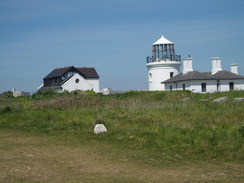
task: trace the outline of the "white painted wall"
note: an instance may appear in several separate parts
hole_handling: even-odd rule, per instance
[[[217,90],[217,82],[214,80],[197,80],[199,81],[195,80],[197,81],[191,81],[191,91],[195,93],[207,93],[216,92]],[[205,83],[206,83],[206,92],[202,92],[202,85],[200,84]]]
[[[82,76],[77,73],[73,76],[66,82],[62,85],[63,91],[66,90],[70,92],[72,91],[79,90],[85,91],[86,90],[92,90],[96,92],[99,92],[99,79],[93,79],[87,80],[82,77]],[[78,78],[79,82],[77,83],[76,81]]]
[[[188,81],[187,82],[183,82],[173,83],[165,83],[165,90],[168,91],[170,90],[170,86],[172,86],[172,90],[183,90],[183,84],[185,84],[185,90],[191,90],[191,86],[190,83],[192,82]]]
[[[99,92],[100,91],[99,86],[99,79],[97,78],[89,78],[85,80],[92,86],[94,92]]]
[[[202,93],[202,90],[201,83],[206,83],[206,92],[212,92],[217,91],[217,88],[216,81],[208,80],[199,80],[195,81],[193,80],[191,81],[185,81],[174,83],[166,83],[165,86],[167,91],[170,90],[170,86],[172,86],[172,90],[183,90],[183,84],[185,84],[185,90],[187,90],[191,91],[195,93]]]
[[[181,63],[182,62],[174,61],[164,61],[162,60],[157,62],[153,62],[146,64],[146,65],[148,69],[148,75],[149,87],[149,91],[165,90],[165,85],[160,82],[162,82],[170,78],[170,73],[172,72],[174,73],[173,76],[179,74]]]
[[[206,93],[210,93],[217,92],[217,80],[198,80],[194,81],[187,81],[177,82],[177,86],[176,83],[165,83],[165,90],[169,91],[170,90],[170,86],[172,86],[172,90],[183,90],[183,84],[185,84],[185,90],[187,90],[191,91],[195,93],[202,93],[202,90],[201,83],[206,83]],[[220,83],[219,88],[219,92],[230,91],[229,84],[229,82],[234,82],[234,90],[244,90],[244,80],[222,80],[218,83]]]
[[[226,80],[220,81],[220,85],[221,91],[230,91],[229,88],[229,84],[230,82],[234,82],[234,90],[244,90],[244,78],[243,80],[239,79],[241,80]]]

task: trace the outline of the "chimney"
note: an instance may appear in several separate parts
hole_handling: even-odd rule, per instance
[[[235,74],[238,74],[238,64],[231,64],[231,72]]]
[[[193,71],[192,62],[192,58],[188,57],[189,58],[184,58],[183,61],[183,74],[186,74],[188,72]]]
[[[221,62],[220,58],[218,57],[213,57],[212,60],[212,75],[218,72],[218,71],[222,71]]]

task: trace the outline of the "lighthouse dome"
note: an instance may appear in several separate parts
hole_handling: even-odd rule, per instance
[[[173,44],[173,42],[172,42],[167,39],[162,35],[161,38],[154,43],[152,44],[155,45],[168,44]]]

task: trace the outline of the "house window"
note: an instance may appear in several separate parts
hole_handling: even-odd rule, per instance
[[[74,81],[78,84],[79,83],[79,79],[78,78]]]
[[[172,78],[174,74],[174,72],[170,72],[170,78]]]
[[[229,82],[229,90],[232,91],[234,90],[234,82]]]
[[[185,85],[184,83],[182,87],[183,89],[184,91],[185,89]]]
[[[78,72],[74,71],[70,71],[66,73],[61,77],[62,81],[63,81],[69,78]]]
[[[60,79],[56,77],[54,78],[53,79],[53,84],[58,84],[59,80]]]
[[[173,87],[172,89],[172,85],[170,85],[170,91],[172,91]]]
[[[206,83],[201,83],[201,86],[202,92],[206,92]]]

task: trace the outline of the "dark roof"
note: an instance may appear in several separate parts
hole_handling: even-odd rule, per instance
[[[221,80],[226,79],[244,79],[244,76],[239,75],[225,70],[221,71],[220,71],[212,75],[213,78],[220,80],[223,79]]]
[[[183,81],[194,80],[224,80],[231,79],[229,80],[236,79],[244,79],[244,76],[238,75],[228,71],[224,70],[223,71],[219,71],[213,75],[211,75],[211,72],[204,72],[192,71],[188,72],[185,74],[181,73],[161,83],[167,83]]]
[[[85,78],[99,78],[99,76],[96,71],[95,68],[91,67],[88,68],[84,67],[80,68],[76,68],[73,66],[70,66],[62,68],[57,68],[55,69],[47,75],[44,79],[47,79],[55,77],[60,77],[66,73],[67,72],[71,70],[73,71],[77,71],[80,74]]]
[[[76,68],[80,73],[84,74],[86,78],[99,78],[99,76],[96,71],[95,68],[91,67],[84,67],[80,68]]]
[[[68,66],[70,67],[58,68],[55,69],[47,75],[44,79],[52,78],[55,77],[59,77],[63,75],[64,74],[74,66]]]
[[[161,83],[179,82],[180,81],[195,80],[210,80],[213,78],[207,74],[201,72],[195,71],[189,71],[191,72],[187,72],[186,74],[181,73]]]

